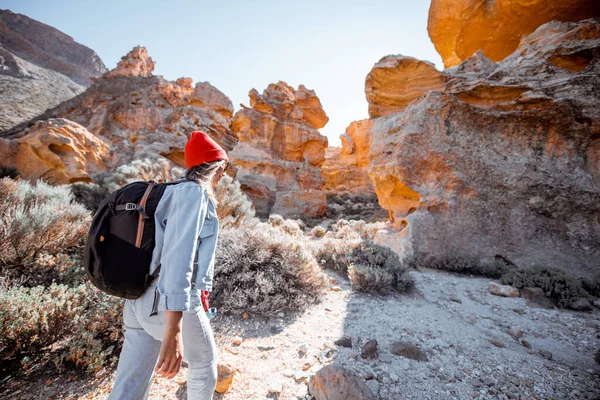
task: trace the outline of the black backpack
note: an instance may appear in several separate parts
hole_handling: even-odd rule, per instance
[[[134,299],[139,298],[160,271],[160,265],[151,275],[149,270],[155,245],[155,227],[154,214],[167,185],[176,184],[182,182],[158,183],[151,182],[134,182],[119,189],[107,196],[99,206],[91,224],[84,256],[84,267],[89,280],[103,292],[126,299]]]

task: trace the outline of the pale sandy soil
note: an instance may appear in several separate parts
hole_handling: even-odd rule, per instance
[[[345,279],[335,278],[342,291],[330,291],[323,302],[298,315],[286,314],[271,320],[250,317],[246,320],[223,316],[215,323],[221,360],[234,366],[239,370],[229,391],[215,398],[225,400],[279,398],[284,400],[307,398],[307,388],[302,369],[308,367],[304,375],[308,376],[329,363],[335,363],[351,370],[381,399],[468,399],[476,397],[484,399],[600,399],[600,369],[592,357],[600,345],[600,310],[590,313],[542,309],[527,305],[524,299],[495,297],[487,292],[488,279],[461,276],[432,271],[412,271],[417,287],[408,294],[383,297],[354,293]],[[3,399],[106,399],[111,386],[114,371],[106,371],[95,379],[69,381],[67,376],[55,377],[51,375],[20,385],[21,391]],[[149,399],[186,399],[184,368],[172,381],[156,379]],[[401,340],[415,344],[427,354],[429,362],[419,362],[390,354],[391,343]],[[378,360],[365,360],[360,356],[362,345],[371,338],[379,342]],[[508,334],[507,329],[519,327],[533,347],[528,349]],[[333,342],[343,336],[351,336],[353,349],[336,347]],[[232,340],[237,334],[244,339],[240,346],[233,345]],[[505,345],[502,349],[489,343],[494,337]],[[305,344],[309,346],[306,355],[300,357],[298,349]]]

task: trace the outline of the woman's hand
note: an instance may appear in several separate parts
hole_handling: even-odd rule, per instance
[[[155,372],[158,375],[171,380],[179,372],[183,358],[183,346],[181,329],[182,311],[166,311],[166,325],[158,361],[155,367]]]

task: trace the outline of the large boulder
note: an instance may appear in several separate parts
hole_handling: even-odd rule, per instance
[[[315,400],[374,400],[375,397],[371,390],[361,381],[349,371],[341,367],[334,365],[329,365],[319,370],[310,378],[309,385],[309,391]]]
[[[39,121],[55,118],[64,118],[81,125],[109,146],[110,159],[101,169],[110,172],[119,166],[140,159],[148,158],[154,159],[163,157],[179,167],[185,166],[183,149],[192,131],[203,130],[227,150],[231,150],[238,141],[229,131],[233,113],[233,105],[226,96],[206,82],[199,83],[194,86],[190,78],[182,78],[174,82],[152,75],[154,63],[143,47],[137,47],[126,55],[114,70],[102,76],[82,94],[57,106],[28,122],[19,125],[0,134],[4,139],[15,140],[27,134],[27,129]],[[88,173],[98,171],[95,165],[89,165]]]
[[[91,182],[91,173],[106,170],[106,164],[110,162],[109,146],[99,138],[92,134],[79,124],[65,119],[51,119],[40,121],[24,131],[23,135],[13,140],[0,139],[0,158],[3,164],[16,167],[19,172],[21,178],[33,181],[40,179],[53,184],[58,184],[80,182]]]
[[[372,120],[369,173],[382,206],[389,210],[403,251],[439,255],[460,252],[488,256],[503,254],[523,265],[537,263],[592,272],[600,267],[600,107],[600,21],[592,19],[576,23],[550,22],[524,38],[516,51],[499,63],[494,63],[479,52],[458,66],[442,72],[447,82],[442,90],[432,90],[395,113]]]
[[[429,11],[428,28],[429,35],[436,49],[441,56],[446,67],[452,67],[471,57],[476,51],[482,50],[485,56],[494,61],[500,61],[516,50],[522,38],[536,30],[539,26],[554,20],[567,22],[600,17],[600,8],[597,0],[488,0],[432,0]]]
[[[260,95],[254,88],[249,93],[251,109],[244,106],[235,114],[232,124],[232,131],[240,142],[230,154],[232,162],[237,169],[236,177],[240,182],[244,191],[251,199],[259,215],[266,216],[273,212],[281,213],[287,217],[296,217],[302,215],[303,210],[311,210],[309,215],[317,217],[324,214],[326,206],[323,202],[325,195],[321,193],[324,183],[321,173],[321,167],[325,160],[325,150],[329,141],[317,129],[322,128],[328,120],[316,94],[302,85],[296,90],[283,82],[269,85]]]

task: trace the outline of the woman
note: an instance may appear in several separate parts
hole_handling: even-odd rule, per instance
[[[185,179],[179,178],[181,183],[167,186],[155,212],[156,242],[150,272],[161,266],[160,274],[139,299],[125,301],[124,312],[125,337],[110,400],[146,399],[155,373],[169,380],[178,373],[183,359],[188,363],[187,390],[189,400],[200,400],[211,399],[216,386],[217,374],[217,355],[214,336],[205,312],[208,308],[208,295],[212,288],[213,268],[218,232],[218,221],[212,189],[224,175],[227,165],[227,153],[204,132],[194,132],[185,147],[184,153],[187,169]]]

